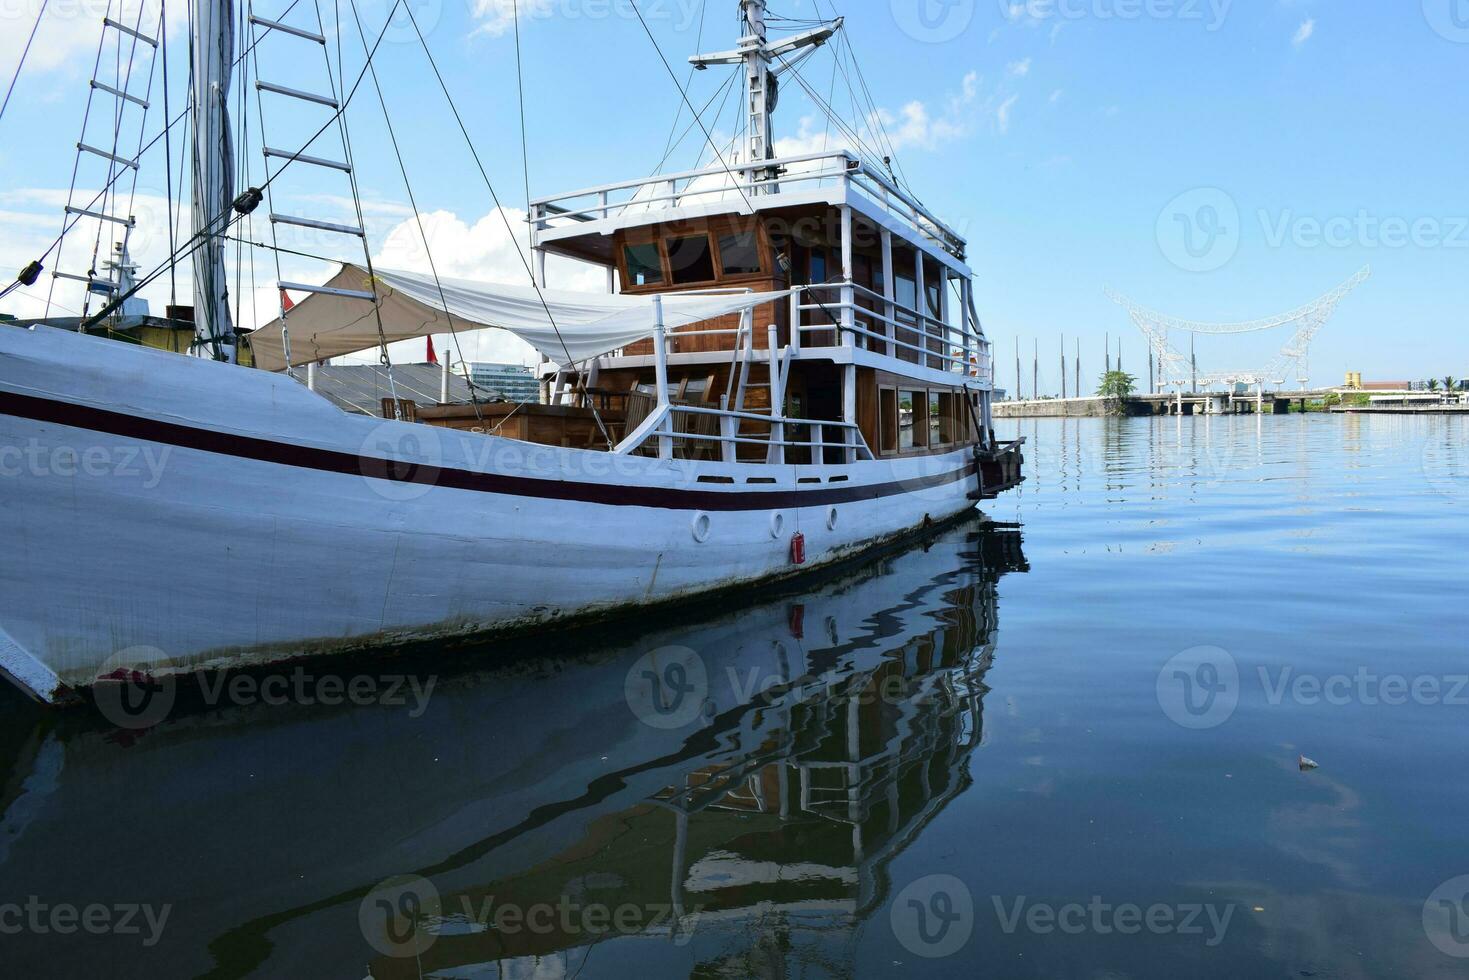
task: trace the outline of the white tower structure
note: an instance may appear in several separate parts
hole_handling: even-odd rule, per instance
[[[1157,361],[1160,387],[1176,386],[1180,391],[1195,382],[1206,389],[1213,386],[1241,384],[1262,389],[1267,384],[1283,385],[1292,378],[1304,388],[1309,381],[1309,352],[1312,341],[1331,318],[1343,299],[1371,276],[1371,267],[1364,267],[1348,280],[1314,301],[1288,313],[1249,322],[1217,324],[1188,321],[1145,308],[1108,288],[1105,295],[1127,311],[1133,322],[1145,336]],[[1194,377],[1191,357],[1174,347],[1170,338],[1175,332],[1193,335],[1233,335],[1259,332],[1288,326],[1295,328],[1291,338],[1268,364],[1260,368],[1203,372]]]

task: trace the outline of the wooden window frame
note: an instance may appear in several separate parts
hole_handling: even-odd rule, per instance
[[[678,289],[697,289],[703,287],[716,286],[724,281],[721,275],[722,265],[720,255],[717,248],[717,237],[709,226],[699,230],[693,230],[686,232],[670,231],[663,234],[657,243],[664,267],[668,272],[666,282],[673,292]],[[711,269],[715,278],[694,280],[683,282],[676,281],[672,274],[673,270],[668,246],[671,241],[699,238],[701,234],[705,241],[710,259]]]

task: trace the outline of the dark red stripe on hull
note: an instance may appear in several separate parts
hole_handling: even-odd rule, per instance
[[[734,511],[807,507],[872,500],[940,487],[971,477],[976,472],[973,459],[954,471],[869,486],[816,487],[792,491],[716,491],[603,484],[500,475],[400,462],[216,431],[10,392],[0,392],[0,414],[215,454],[325,472],[479,492],[610,505],[686,510]]]

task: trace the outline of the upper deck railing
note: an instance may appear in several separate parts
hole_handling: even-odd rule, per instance
[[[931,213],[916,198],[847,150],[784,157],[752,163],[710,167],[597,186],[531,201],[531,222],[537,237],[547,231],[560,231],[590,222],[645,214],[653,219],[659,211],[683,207],[728,204],[732,210],[748,213],[751,204],[757,208],[785,206],[784,193],[845,185],[858,190],[910,229],[913,237],[927,239],[961,262],[965,257],[965,240]]]

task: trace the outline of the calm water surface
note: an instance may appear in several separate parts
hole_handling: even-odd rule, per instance
[[[1469,419],[1297,416],[1009,422],[1029,439],[1029,483],[986,513],[1018,530],[976,521],[950,528],[920,547],[784,592],[479,654],[390,661],[357,678],[360,704],[261,703],[260,690],[181,692],[161,723],[139,729],[83,714],[43,715],[12,695],[0,696],[0,962],[5,976],[412,978],[529,977],[1462,977],[1469,969],[1469,650]],[[286,678],[298,690],[339,702],[322,677]]]

